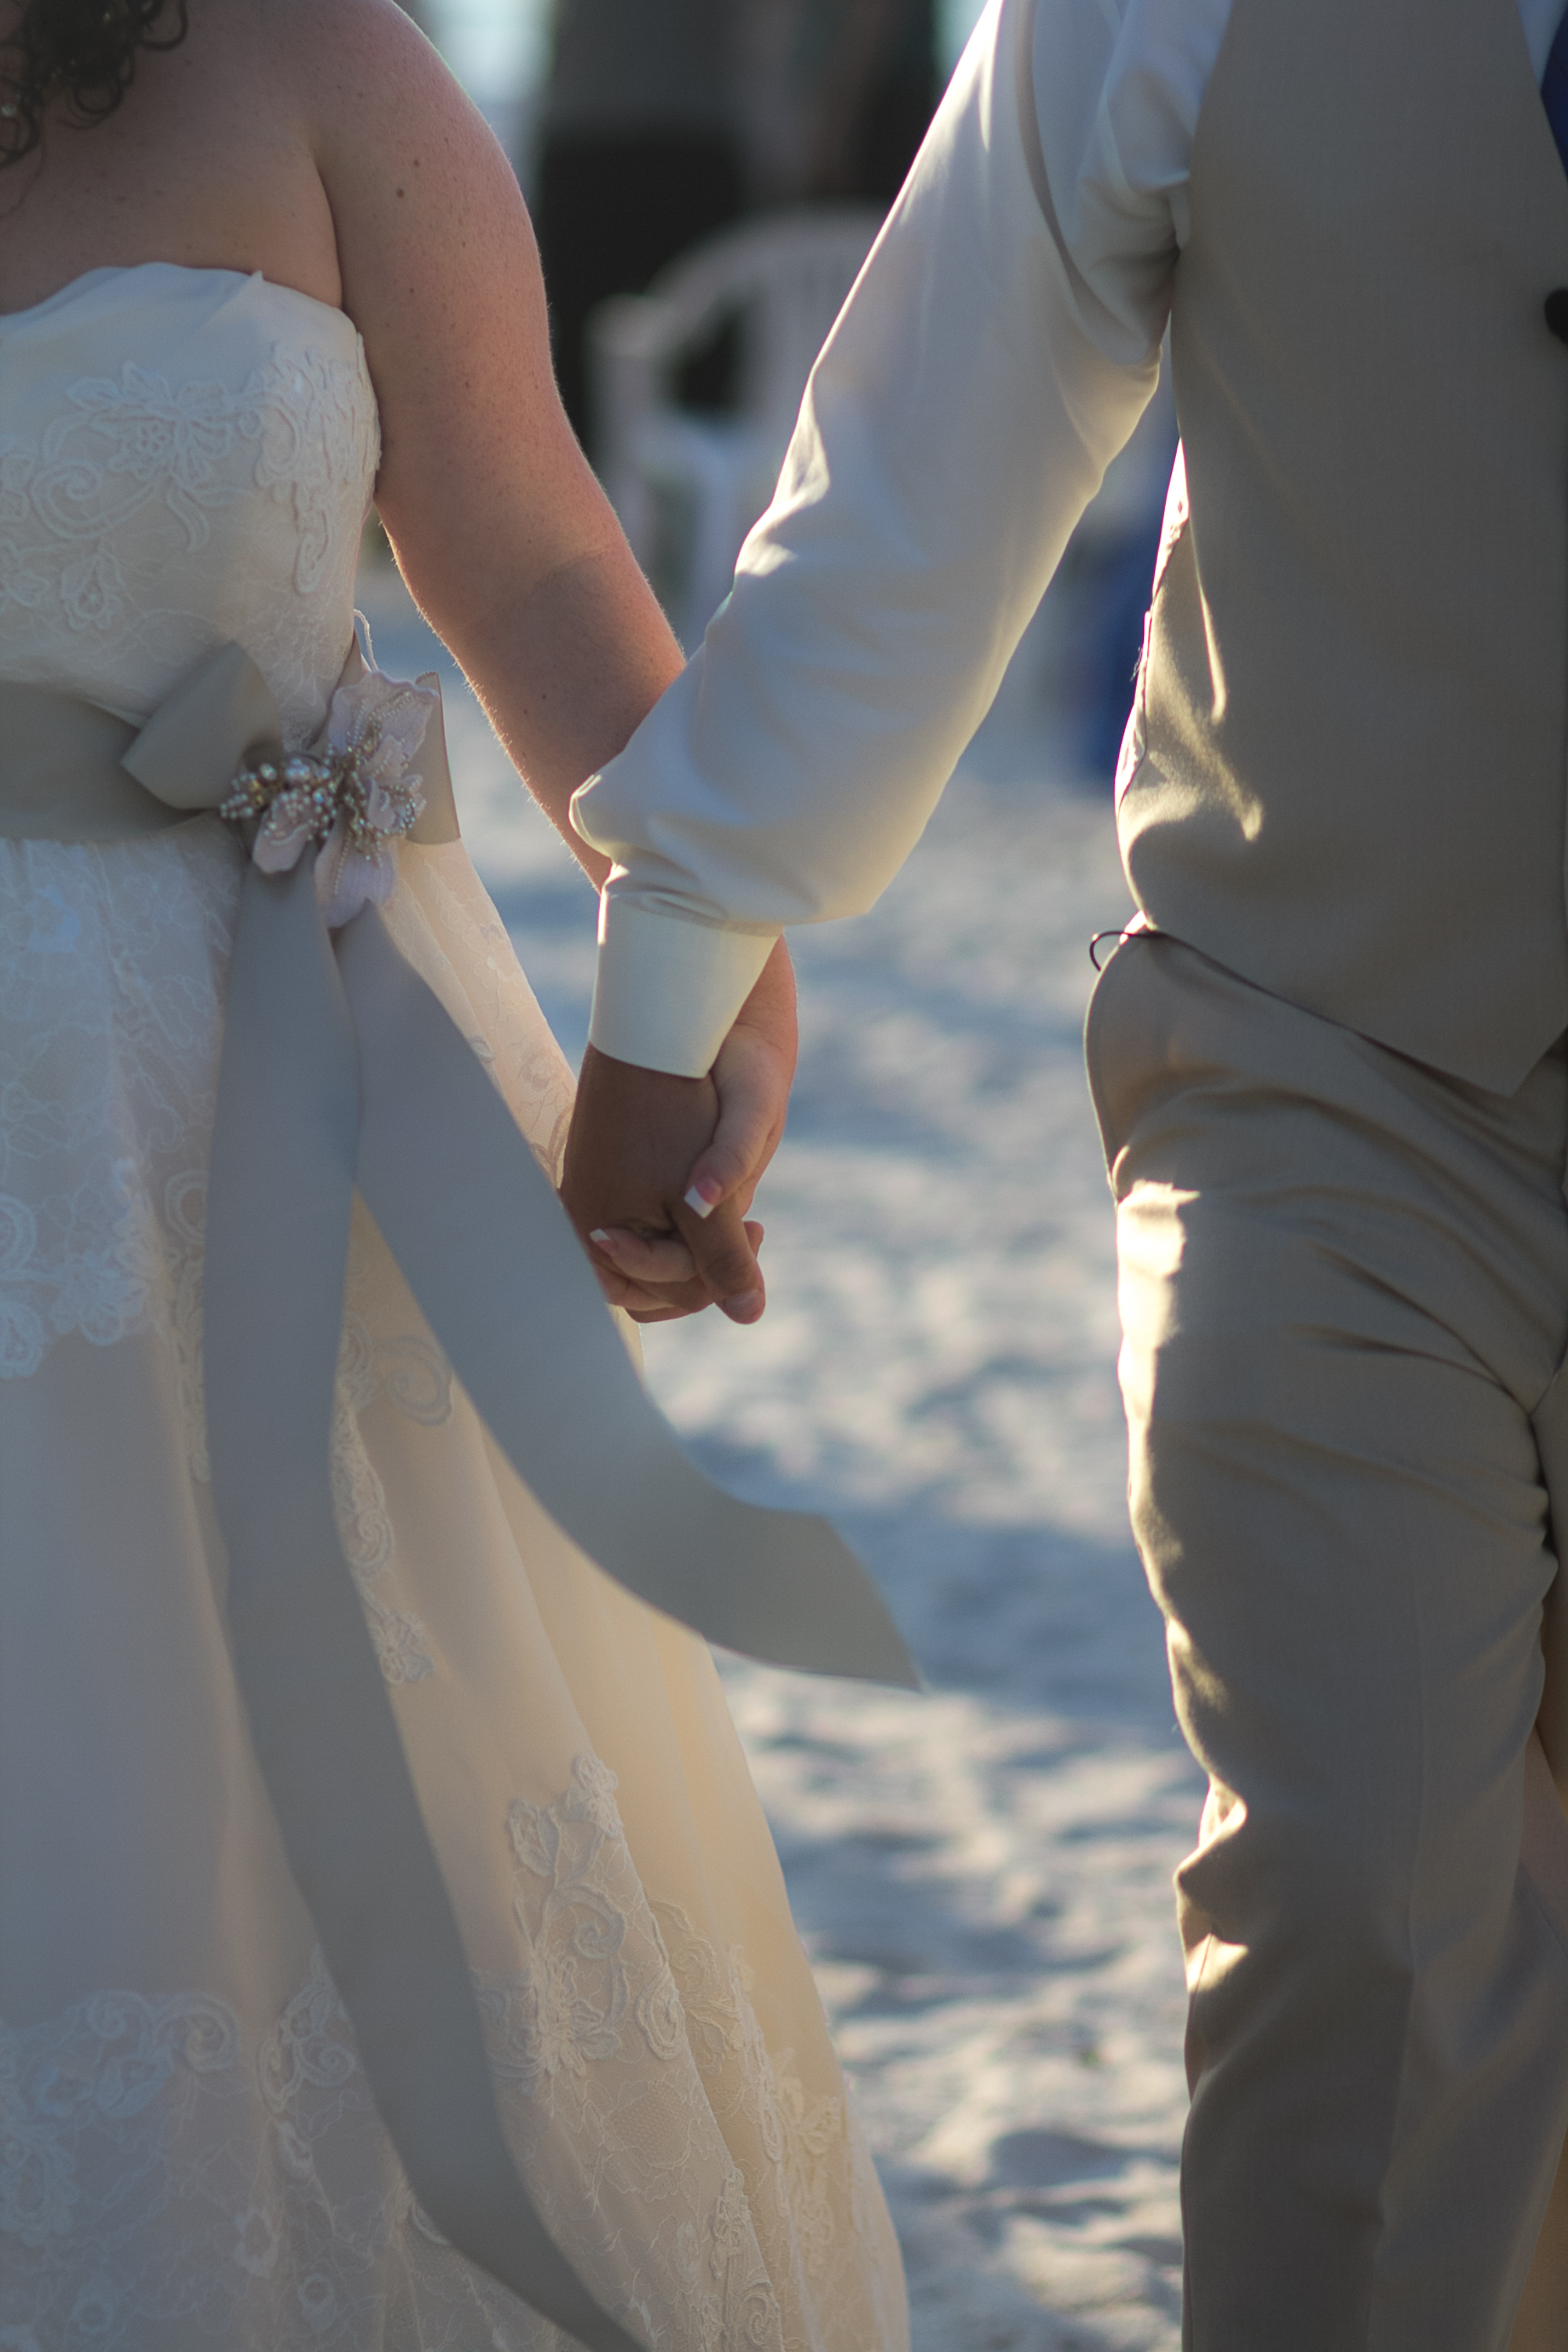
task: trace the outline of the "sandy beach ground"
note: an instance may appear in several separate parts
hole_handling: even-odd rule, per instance
[[[779,1843],[795,1908],[890,2198],[909,2263],[916,2352],[1175,2352],[1179,2338],[1182,1985],[1168,1881],[1194,1826],[1201,1790],[1173,1721],[1160,1632],[1126,1531],[1110,1208],[1083,1082],[1079,1030],[1093,976],[1085,943],[1126,913],[1107,799],[1058,772],[1041,730],[1006,692],[905,871],[869,917],[798,938],[804,1054],[788,1139],[760,1198],[773,1304],[762,1327],[742,1333],[712,1316],[649,1334],[649,1385],[705,1465],[741,1492],[829,1510],[862,1549],[892,1600],[930,1685],[915,1697],[731,1665],[729,1691]],[[592,976],[593,899],[524,794],[477,709],[386,569],[367,572],[363,593],[384,667],[443,669],[460,811],[470,848],[567,1053],[581,1052]]]

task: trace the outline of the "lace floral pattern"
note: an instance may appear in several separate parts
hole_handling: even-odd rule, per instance
[[[202,2345],[245,2352],[374,2346],[551,2346],[553,2333],[514,2316],[521,2308],[461,2265],[421,2219],[377,2123],[339,2000],[317,1958],[306,1982],[268,2032],[247,2037],[230,2004],[208,1994],[100,1993],[50,2025],[0,2032],[0,2344],[19,2352],[90,2346],[100,2352],[181,2352]]]
[[[458,2259],[419,2209],[374,2116],[346,2016],[319,1954],[279,2017],[254,2032],[216,1994],[100,1992],[45,2026],[0,2030],[0,2344],[16,2352],[90,2345],[95,2352],[283,2352],[438,2346],[555,2352],[556,2333]],[[837,2339],[833,2326],[835,2231],[819,2210],[855,2168],[842,2103],[792,2095],[789,2057],[768,2053],[743,1990],[744,1961],[715,1952],[676,1911],[672,1954],[642,1891],[618,1821],[613,1774],[585,1753],[556,1802],[512,1806],[520,1967],[506,1981],[476,1980],[509,2131],[533,2192],[563,2246],[606,2299],[661,2352],[793,2352]],[[737,2164],[721,2130],[724,2105],[773,2117],[758,2156]],[[777,2220],[804,2189],[810,2226],[793,2236]],[[629,2244],[621,2219],[629,2204],[640,2218]]]
[[[151,1328],[174,1339],[191,1408],[193,1452],[198,1455],[200,1249],[205,1173],[216,1087],[216,1043],[238,880],[237,852],[215,823],[198,822],[153,840],[98,846],[0,841],[0,1376],[28,1377],[56,1340],[76,1330],[99,1346]]]
[[[498,2079],[522,2095],[530,2138],[542,2155],[545,2133],[555,2142],[542,2207],[558,2232],[568,2230],[574,2204],[634,2215],[650,2257],[680,2281],[683,2347],[755,2346],[759,2352],[784,2352],[783,2318],[752,2218],[748,2188],[718,2128],[696,2068],[668,1958],[625,1840],[614,1796],[616,1778],[595,1757],[578,1757],[568,1792],[549,1807],[518,1801],[508,1822],[520,1887],[513,1910],[527,1963],[511,1981],[480,1990]]]
[[[769,2050],[752,2004],[752,1971],[742,1950],[721,1953],[698,1932],[679,1905],[656,1902],[653,1906],[669,1959],[672,1989],[710,2107],[731,2144],[756,2147],[763,2158],[749,2184],[753,2220],[775,2281],[793,2278],[806,2305],[848,2307],[855,2300],[879,2192],[870,2158],[840,2091],[813,2095],[805,2087],[793,2049]]]
[[[359,532],[380,455],[376,407],[355,331],[342,315],[256,278],[235,286],[225,274],[150,270],[129,319],[117,316],[110,346],[145,341],[146,358],[121,358],[114,372],[61,375],[45,409],[0,433],[0,673],[67,685],[112,708],[145,712],[200,652],[231,635],[244,642],[272,686],[291,748],[313,732],[344,655]],[[201,333],[215,299],[221,303],[222,334]],[[301,304],[312,331],[302,340],[296,331]],[[100,288],[84,297],[89,312],[106,297]],[[163,303],[147,297],[171,279]]]

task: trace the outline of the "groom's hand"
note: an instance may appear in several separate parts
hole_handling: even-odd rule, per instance
[[[783,941],[777,945],[706,1079],[682,1078],[613,1060],[590,1047],[584,1059],[567,1149],[562,1197],[588,1248],[607,1296],[639,1321],[669,1319],[716,1303],[734,1321],[752,1322],[763,1312],[765,1291],[757,1258],[763,1228],[744,1219],[758,1181],[782,1138],[796,1049],[794,976]]]

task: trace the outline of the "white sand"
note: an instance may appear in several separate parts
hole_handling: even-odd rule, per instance
[[[1079,1029],[1092,975],[1084,943],[1126,911],[1107,800],[1052,779],[1038,732],[994,719],[906,870],[870,917],[798,939],[805,1048],[790,1133],[761,1198],[773,1304],[762,1327],[742,1333],[711,1316],[649,1334],[649,1383],[707,1466],[746,1493],[831,1509],[881,1577],[931,1686],[914,1698],[734,1665],[730,1693],[779,1842],[795,1906],[893,2203],[908,2260],[919,2352],[1176,2352],[1180,2263],[1175,2163],[1184,2108],[1181,1981],[1168,1879],[1197,1818],[1199,1783],[1173,1724],[1159,1627],[1125,1529],[1110,1211],[1082,1076]],[[465,832],[549,1014],[574,1056],[582,1046],[592,969],[592,900],[456,684],[447,717]],[[366,583],[383,665],[407,672],[432,656],[385,575]]]

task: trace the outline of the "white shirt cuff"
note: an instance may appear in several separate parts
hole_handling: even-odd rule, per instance
[[[685,1076],[706,1076],[731,1026],[772,952],[777,935],[718,928],[650,909],[605,894],[601,898],[597,968],[589,1036],[597,1051],[626,1063]]]

